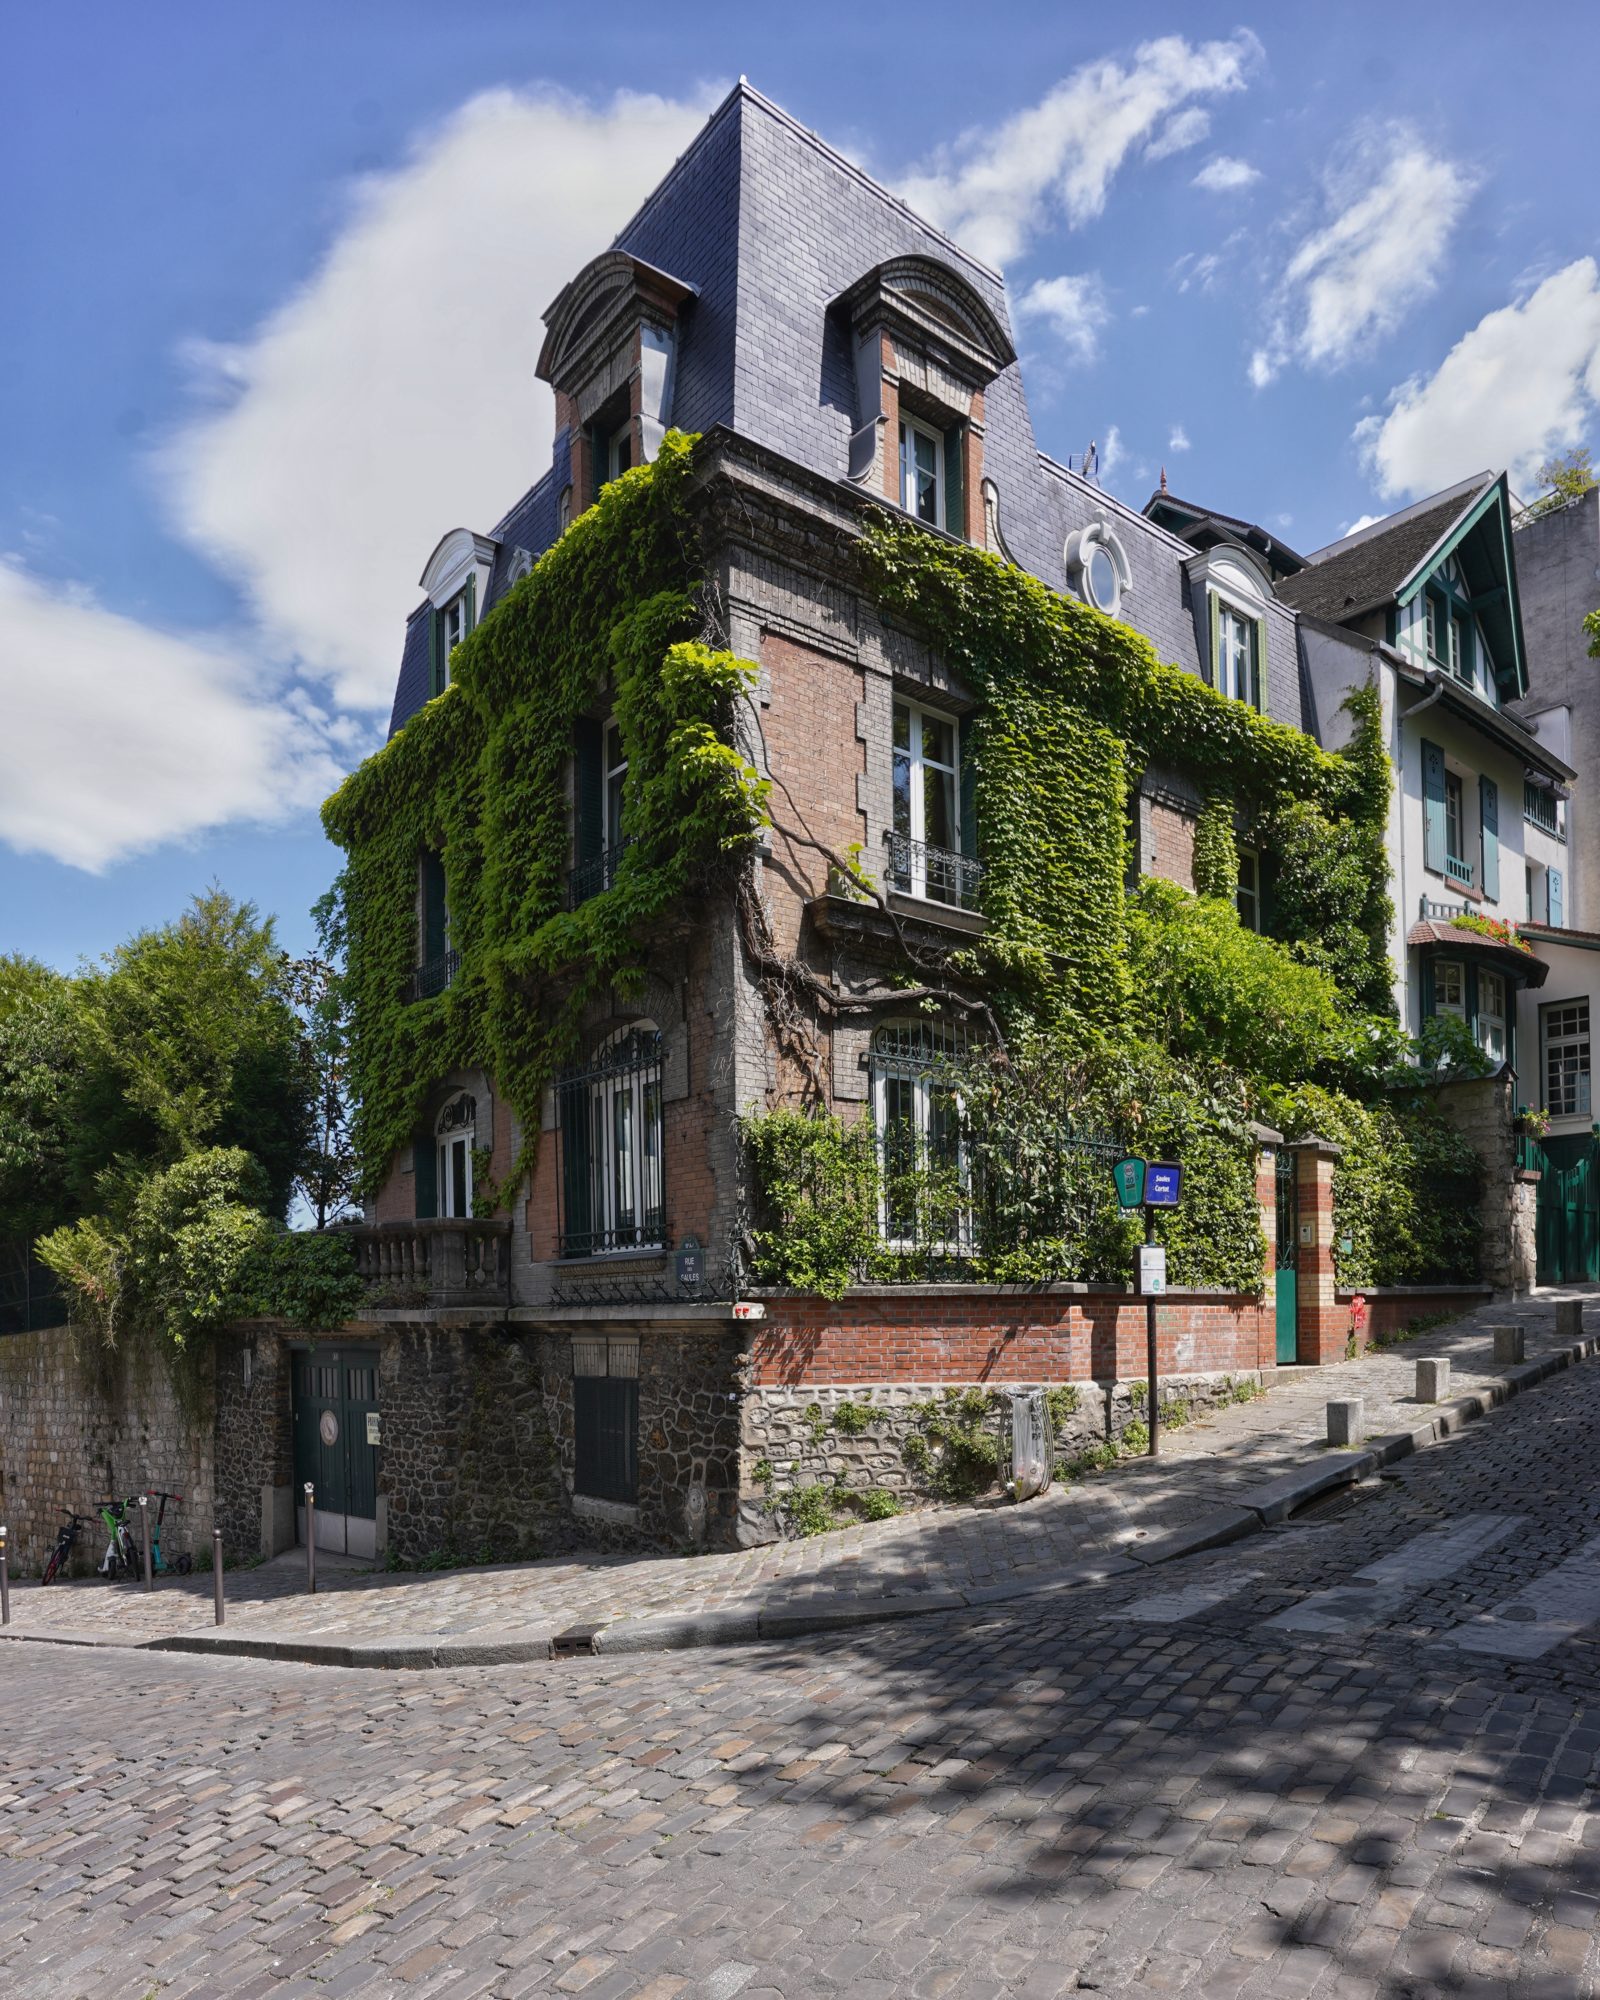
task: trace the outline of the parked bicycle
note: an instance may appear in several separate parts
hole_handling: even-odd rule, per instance
[[[139,1557],[128,1515],[133,1502],[113,1498],[96,1504],[98,1513],[108,1531],[108,1542],[96,1573],[105,1580],[113,1581],[125,1576],[137,1577],[140,1573]]]
[[[59,1531],[56,1544],[45,1566],[41,1581],[43,1585],[48,1585],[63,1572],[77,1543],[81,1529],[91,1525],[93,1517],[85,1517],[66,1509],[61,1509],[65,1519]]]

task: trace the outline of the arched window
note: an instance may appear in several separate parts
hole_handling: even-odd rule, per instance
[[[603,1041],[586,1064],[565,1073],[556,1085],[561,1152],[560,1195],[560,1255],[574,1256],[659,1247],[664,1239],[664,1147],[660,1032],[644,1021],[615,1031]]]
[[[444,1106],[436,1122],[438,1215],[445,1217],[470,1217],[473,1212],[473,1151],[476,1140],[476,1101],[469,1093],[463,1092]]]
[[[879,1230],[890,1248],[951,1254],[971,1243],[972,1219],[961,1129],[961,1102],[954,1067],[967,1052],[963,1030],[926,1019],[884,1023],[873,1033],[871,1057],[873,1115],[878,1137],[881,1180]]]

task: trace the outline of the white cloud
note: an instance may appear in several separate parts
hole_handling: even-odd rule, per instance
[[[405,614],[417,598],[417,576],[441,533],[457,523],[487,530],[549,460],[553,415],[549,391],[533,375],[543,333],[540,316],[562,285],[607,243],[693,134],[707,107],[626,95],[599,109],[561,96],[499,89],[475,97],[419,143],[404,165],[359,184],[344,225],[310,281],[239,344],[191,345],[189,357],[211,406],[170,443],[161,461],[179,531],[239,585],[269,647],[291,653],[349,707],[384,709],[392,695]]]
[[[1261,178],[1260,170],[1242,159],[1225,155],[1216,155],[1193,177],[1192,186],[1211,192],[1227,192],[1242,189]]]
[[[1326,219],[1303,238],[1285,266],[1270,337],[1251,357],[1250,379],[1264,387],[1291,358],[1313,367],[1338,367],[1396,328],[1410,309],[1435,288],[1452,237],[1476,183],[1468,169],[1432,151],[1409,126],[1399,122],[1362,131],[1324,179],[1323,202]]]
[[[1111,182],[1131,152],[1162,141],[1192,99],[1240,91],[1260,52],[1260,43],[1247,29],[1228,40],[1194,45],[1175,35],[1140,44],[1126,67],[1111,57],[1086,64],[1058,83],[1039,103],[991,129],[971,130],[921,172],[904,178],[900,187],[908,202],[981,257],[1003,266],[1060,214],[1077,227],[1102,213]]]
[[[1184,253],[1173,267],[1175,274],[1180,274],[1178,288],[1181,294],[1194,287],[1206,293],[1212,289],[1223,261],[1220,253],[1208,252],[1197,256],[1193,253]]]
[[[1168,442],[1168,449],[1174,452],[1182,452],[1191,449],[1191,442],[1182,424],[1174,424]]]
[[[1058,348],[1058,357],[1080,362],[1093,360],[1099,332],[1110,318],[1100,277],[1090,273],[1036,281],[1016,302],[1018,316],[1047,323]]]
[[[93,873],[125,855],[233,821],[272,821],[318,800],[338,781],[343,769],[323,748],[324,734],[313,714],[268,705],[251,694],[257,675],[238,652],[211,638],[172,635],[100,607],[79,590],[48,583],[12,563],[0,562],[0,683],[8,690],[3,782],[0,786],[0,839],[22,852],[40,853]]]
[[[1375,514],[1362,514],[1348,524],[1341,530],[1340,539],[1359,533],[1366,528],[1374,525],[1385,517]]]
[[[1514,484],[1531,484],[1542,459],[1581,442],[1600,405],[1600,267],[1587,255],[1549,276],[1523,299],[1488,313],[1456,343],[1432,377],[1411,379],[1396,391],[1387,415],[1366,417],[1354,433],[1380,490],[1387,495],[1419,495],[1435,491],[1479,469],[1509,467]]]
[[[1211,123],[1210,113],[1201,107],[1191,107],[1171,117],[1145,148],[1143,156],[1147,161],[1156,162],[1201,143],[1209,134]]]
[[[1107,427],[1104,439],[1099,448],[1099,468],[1102,476],[1109,476],[1115,466],[1125,455],[1118,425],[1113,424]]]

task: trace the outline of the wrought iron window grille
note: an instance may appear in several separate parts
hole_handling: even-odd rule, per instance
[[[978,913],[983,869],[978,860],[891,831],[884,836],[888,850],[888,884],[897,892]]]
[[[438,995],[451,984],[460,970],[460,951],[450,949],[418,964],[410,975],[405,988],[405,999],[408,1003]]]
[[[575,866],[568,872],[567,907],[573,911],[592,897],[612,887],[622,858],[632,843],[625,840],[602,850],[600,854]]]
[[[564,1257],[589,1257],[610,1252],[657,1249],[664,1246],[664,1124],[662,1106],[662,1036],[651,1027],[612,1037],[586,1067],[566,1072],[555,1085],[559,1153],[558,1196],[559,1254]]]

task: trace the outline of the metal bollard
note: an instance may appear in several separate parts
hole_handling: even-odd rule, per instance
[[[147,1496],[141,1495],[139,1499],[143,1576],[143,1587],[146,1592],[153,1590],[153,1575],[149,1505]]]
[[[10,1620],[9,1576],[8,1569],[8,1531],[4,1525],[0,1525],[0,1626],[9,1626]]]
[[[305,1482],[304,1489],[306,1504],[306,1562],[308,1594],[316,1594],[315,1533],[315,1510],[314,1487],[313,1482]]]
[[[225,1621],[222,1530],[214,1526],[213,1533],[213,1579],[215,1624],[220,1627]]]

